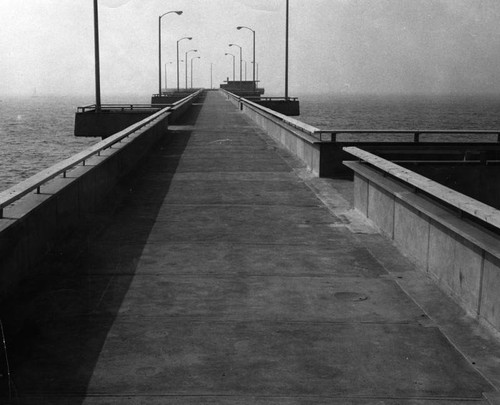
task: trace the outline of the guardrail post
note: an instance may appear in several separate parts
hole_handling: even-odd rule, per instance
[[[500,133],[498,133],[497,136],[497,142],[500,142]]]
[[[331,137],[330,141],[332,142],[336,142],[337,140],[337,133],[331,133]]]
[[[3,208],[0,208],[0,219],[4,218],[3,217]]]
[[[419,142],[420,138],[420,134],[419,132],[415,132],[414,135],[414,142],[417,143]]]

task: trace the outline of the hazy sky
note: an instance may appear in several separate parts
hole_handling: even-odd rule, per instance
[[[309,93],[500,93],[500,0],[290,0],[290,95]],[[227,47],[231,41],[243,46],[243,59],[247,60],[247,78],[251,80],[252,36],[249,30],[236,31],[236,25],[246,25],[256,30],[259,77],[268,95],[281,95],[284,90],[285,0],[99,0],[100,8],[101,73],[102,95],[106,102],[113,93],[137,93],[149,96],[158,89],[158,16],[170,10],[182,10],[184,15],[169,14],[162,19],[163,61],[169,62],[167,79],[170,88],[175,85],[176,41],[185,36],[193,36],[193,41],[181,41],[181,59],[187,49],[198,49],[199,53],[189,53],[190,57],[201,56],[194,61],[194,86],[210,87],[210,63],[214,64],[213,72],[214,86],[232,74],[232,59],[225,52],[235,53],[239,60],[239,49]],[[38,94],[94,94],[93,0],[0,0],[0,94],[31,94],[36,87]],[[180,83],[184,86],[184,71],[182,67]]]

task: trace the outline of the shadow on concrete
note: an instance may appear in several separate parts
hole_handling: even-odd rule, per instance
[[[30,398],[36,397],[36,403],[52,403],[54,396],[72,395],[72,403],[81,403],[87,390],[104,344],[136,272],[137,266],[158,212],[170,187],[171,180],[192,132],[184,131],[170,131],[140,164],[133,174],[120,183],[110,194],[109,203],[98,212],[86,218],[65,243],[49,253],[39,266],[36,278],[24,282],[8,302],[1,303],[0,315],[5,328],[11,379],[7,379],[5,356],[0,356],[0,370],[3,376],[0,380],[0,398],[12,398],[12,403],[30,403]],[[175,125],[188,125],[195,122],[201,106],[195,106],[178,121]]]

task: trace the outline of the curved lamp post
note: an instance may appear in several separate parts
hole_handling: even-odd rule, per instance
[[[256,82],[260,81],[259,80],[259,64],[257,63],[253,64],[255,65],[256,77]]]
[[[289,53],[289,0],[286,0],[286,42],[285,49],[286,47],[285,56],[285,100],[288,100],[288,75]]]
[[[188,86],[188,54],[191,52],[199,52],[195,49],[192,49],[185,52],[185,87],[187,90]]]
[[[255,43],[255,30],[245,26],[238,26],[236,30],[247,29],[253,32],[253,62],[252,60],[253,68],[253,82],[254,92],[256,89],[256,80],[255,61],[255,56],[256,52]]]
[[[191,82],[191,90],[193,87],[193,60],[196,59],[200,59],[202,58],[198,56],[196,57],[191,58],[191,78],[190,76]]]
[[[159,92],[159,96],[161,96],[161,88],[162,82],[161,84],[162,78],[161,71],[162,67],[161,60],[161,19],[166,15],[172,13],[176,13],[174,14],[180,15],[184,12],[180,11],[169,11],[159,16],[158,22],[159,40]]]
[[[242,47],[236,44],[229,44],[230,47],[235,46],[239,48],[240,50],[240,75],[239,77],[240,83],[241,85],[242,77]]]
[[[164,76],[165,88],[167,92],[168,87],[167,76],[167,65],[172,64],[173,64],[173,62],[169,62],[164,64]]]
[[[190,40],[192,40],[192,37],[184,37],[178,40],[177,41],[177,78],[177,92],[179,92],[179,42],[185,39]]]
[[[225,53],[225,55],[227,55],[232,56],[233,60],[233,83],[235,80],[235,55],[230,53]]]
[[[211,65],[210,71],[211,81],[210,79],[211,87],[210,87],[212,90],[213,86],[213,63],[209,64]]]
[[[94,14],[94,39],[95,61],[95,82],[96,104],[96,111],[99,112],[101,108],[100,80],[100,67],[99,44],[99,35],[98,12],[98,1],[94,0],[93,6]]]

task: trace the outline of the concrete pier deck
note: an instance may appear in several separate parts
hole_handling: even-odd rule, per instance
[[[23,404],[315,404],[495,404],[495,388],[500,386],[499,342],[468,318],[388,242],[349,210],[349,181],[315,179],[217,92],[208,92],[181,124],[173,127],[130,182],[122,185],[121,195],[110,215],[93,218],[84,238],[77,236],[42,264],[44,277],[24,286],[11,312],[32,320],[8,346],[12,375],[11,393]],[[3,380],[4,398],[8,390]]]

